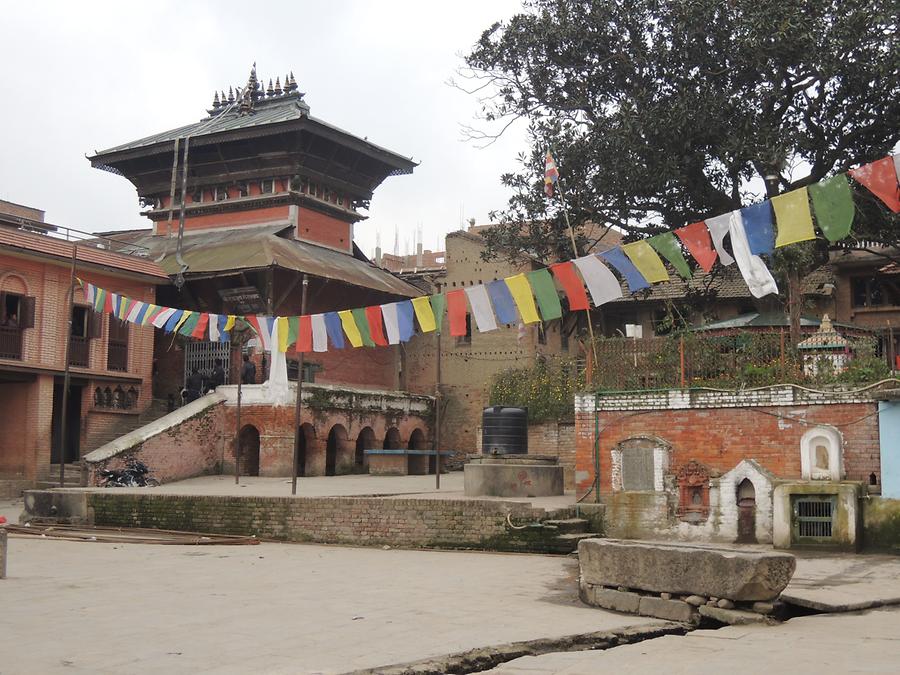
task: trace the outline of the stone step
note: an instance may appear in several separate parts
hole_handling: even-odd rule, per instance
[[[551,551],[559,553],[572,553],[578,550],[578,545],[581,540],[602,537],[597,533],[581,532],[583,533],[572,533],[560,534],[553,539],[550,545]]]
[[[583,533],[587,531],[590,522],[584,518],[573,518],[547,520],[543,521],[544,526],[556,527],[561,534],[572,533]]]

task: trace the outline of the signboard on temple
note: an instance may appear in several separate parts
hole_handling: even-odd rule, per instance
[[[265,312],[266,307],[257,288],[249,286],[226,289],[219,289],[218,292],[223,301],[230,307],[230,311],[237,314],[256,314]]]

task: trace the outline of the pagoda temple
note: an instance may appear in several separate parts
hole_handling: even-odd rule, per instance
[[[146,248],[175,284],[159,290],[158,304],[214,313],[300,315],[301,278],[309,276],[307,314],[373,305],[421,295],[421,291],[370,262],[353,243],[354,227],[361,221],[377,187],[389,176],[412,174],[416,162],[313,117],[292,73],[263,82],[254,66],[245,87],[216,91],[205,117],[200,121],[104,150],[89,158],[94,167],[124,176],[134,185],[152,228],[116,234]],[[318,381],[386,389],[401,388],[401,351],[392,347],[382,350],[346,350],[312,355],[305,375]],[[214,358],[230,359],[232,382],[238,359],[217,343],[185,341],[183,361],[174,362],[169,338],[157,334],[157,361],[162,371],[157,394],[163,396],[180,388],[182,375],[195,366],[208,370]]]

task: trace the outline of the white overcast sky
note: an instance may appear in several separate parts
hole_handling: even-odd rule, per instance
[[[447,85],[468,49],[494,21],[508,18],[520,8],[518,0],[462,0],[452,3],[404,0],[175,2],[82,2],[4,2],[0,36],[0,130],[0,199],[45,209],[48,222],[91,232],[149,226],[140,215],[136,192],[127,179],[91,168],[84,155],[203,118],[215,90],[244,83],[253,61],[265,79],[293,71],[313,115],[421,163],[411,176],[390,177],[375,193],[368,220],[356,225],[356,242],[371,256],[379,230],[384,251],[393,250],[395,225],[399,227],[400,249],[412,248],[416,230],[421,225],[425,248],[434,249],[445,233],[458,229],[465,217],[485,223],[489,211],[503,207],[509,194],[498,181],[502,172],[516,168],[515,155],[525,149],[525,127],[520,123],[487,150],[462,141],[460,125],[473,122],[479,107],[475,98]]]

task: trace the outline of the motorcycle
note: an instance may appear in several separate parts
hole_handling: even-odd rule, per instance
[[[149,476],[149,468],[142,462],[132,459],[124,469],[114,469],[110,470],[106,469],[100,471],[103,487],[158,487],[160,484],[158,480]]]

